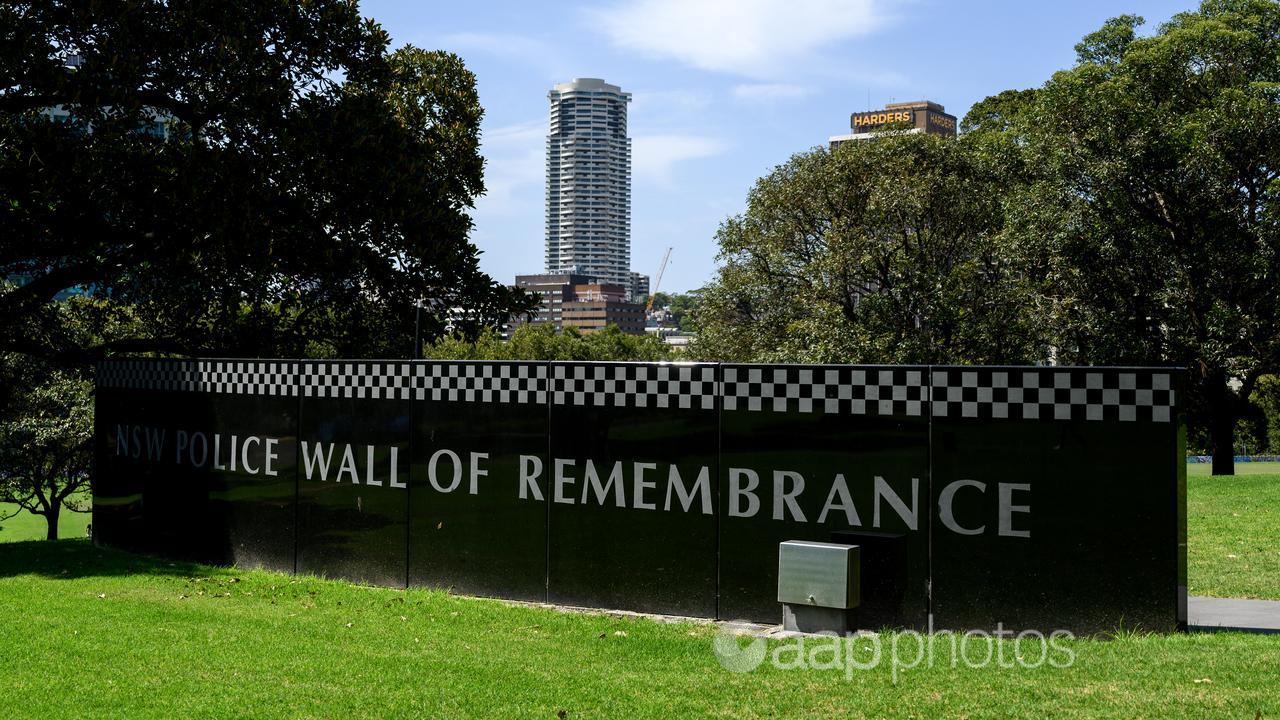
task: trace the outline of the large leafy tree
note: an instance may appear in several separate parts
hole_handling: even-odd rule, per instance
[[[998,242],[1003,227],[1000,146],[924,135],[898,134],[799,154],[756,183],[749,195],[747,212],[724,222],[718,233],[722,266],[715,281],[704,289],[695,315],[700,335],[693,349],[697,356],[730,361],[968,363],[1026,362],[1044,357],[1033,297]]]
[[[348,0],[255,0],[230,4],[179,0],[21,1],[0,4],[0,274],[17,282],[0,293],[0,347],[74,363],[122,350],[251,356],[304,354],[407,355],[413,351],[414,303],[425,300],[424,335],[439,334],[452,314],[464,318],[467,331],[528,307],[528,298],[480,273],[467,210],[483,188],[478,142],[480,109],[473,76],[456,56],[408,47],[389,52],[387,34]],[[58,323],[55,300],[70,291],[103,296],[134,309],[147,321],[141,331],[105,337],[86,347]]]
[[[440,338],[424,349],[424,356],[435,359],[476,360],[647,361],[662,361],[672,359],[672,351],[654,335],[638,336],[626,334],[616,325],[610,325],[599,331],[584,333],[575,327],[566,327],[559,332],[549,323],[526,324],[516,327],[508,341],[504,340],[491,329],[482,330],[473,341],[454,335]]]
[[[1009,205],[1009,221],[1035,276],[1055,308],[1059,359],[1068,362],[1136,364],[1170,363],[1190,370],[1193,418],[1211,430],[1215,474],[1232,473],[1233,432],[1260,377],[1280,368],[1280,229],[1276,209],[1280,196],[1280,5],[1272,0],[1206,0],[1197,12],[1178,14],[1150,37],[1138,37],[1140,18],[1125,16],[1112,20],[1077,46],[1078,65],[1056,75],[1026,103],[1009,96],[990,100],[972,124],[1007,132],[1026,153],[1026,184]]]

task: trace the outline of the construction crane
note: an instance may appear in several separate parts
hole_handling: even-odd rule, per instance
[[[652,311],[654,300],[658,291],[664,273],[666,268],[673,248],[668,246],[661,262],[659,269],[656,275],[653,287],[646,304],[646,314]]]

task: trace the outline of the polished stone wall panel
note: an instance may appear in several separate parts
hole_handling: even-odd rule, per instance
[[[1178,628],[1180,596],[1185,594],[1185,534],[1180,541],[1179,517],[1185,517],[1185,496],[1179,494],[1179,466],[1185,464],[1180,448],[1176,375],[1169,370],[1084,368],[933,368],[933,504],[940,508],[933,522],[933,605],[937,629],[995,628],[1108,632],[1122,627],[1161,631]]]
[[[521,467],[547,466],[547,363],[522,362],[432,362],[414,364],[413,377],[412,481],[410,491],[409,584],[441,588],[464,594],[536,601],[546,601],[547,504],[545,474],[521,488]]]
[[[293,363],[277,361],[207,360],[132,360],[100,365],[95,421],[98,425],[95,483],[95,534],[100,542],[203,562],[293,571],[295,492],[293,433],[296,429],[296,401],[293,397]],[[138,542],[115,540],[113,535],[132,526]],[[128,518],[122,523],[111,517],[119,513]],[[270,450],[273,462],[263,464]]]
[[[887,626],[923,627],[927,624],[929,449],[927,368],[769,365],[724,365],[721,440],[720,617],[777,623],[781,617],[776,595],[778,543],[791,539],[858,544],[861,548],[863,599],[855,614],[855,625],[871,629]],[[895,500],[908,510],[900,513]]]
[[[299,390],[297,572],[401,588],[407,582],[407,555],[411,426],[410,367],[408,363],[357,361],[312,361],[299,364],[298,385]]]
[[[556,603],[704,617],[716,615],[716,508],[718,465],[717,369],[714,365],[595,363],[551,363],[549,464],[544,472],[549,490],[545,497],[549,507],[549,599]],[[588,478],[588,461],[596,479]]]

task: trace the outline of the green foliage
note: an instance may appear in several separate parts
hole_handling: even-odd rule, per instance
[[[1207,429],[1222,471],[1229,473],[1234,431],[1260,376],[1280,369],[1280,230],[1273,213],[1280,196],[1280,4],[1259,0],[1208,0],[1198,12],[1178,14],[1151,37],[1135,38],[1136,17],[1119,17],[1080,44],[1080,65],[1055,75],[1018,116],[1014,132],[1029,172],[1013,189],[1008,216],[1009,234],[1051,308],[1059,360],[1072,363],[1170,364],[1191,370],[1190,400],[1195,422]],[[1227,385],[1231,377],[1243,381],[1237,393]]]
[[[349,356],[408,356],[412,351],[415,301],[429,301],[423,320],[425,336],[440,335],[451,308],[465,309],[467,333],[529,307],[532,300],[480,273],[467,210],[483,188],[479,138],[480,107],[473,76],[456,56],[406,47],[390,53],[387,34],[347,0],[258,0],[231,4],[120,0],[90,3],[59,0],[0,4],[0,277],[18,277],[20,284],[0,292],[0,347],[70,362],[86,362],[118,349],[235,356],[297,356],[313,351]],[[108,297],[146,319],[146,330],[83,347],[59,325],[52,304],[68,291]],[[70,110],[72,122],[56,122],[44,112],[55,105]],[[69,52],[81,58],[75,69],[63,62]]]
[[[88,511],[88,477],[93,426],[92,381],[89,369],[76,365],[61,365],[30,355],[0,351],[0,504],[10,503],[0,510],[0,520],[19,510],[45,518],[49,537],[56,537],[63,509],[79,512]],[[106,338],[139,337],[146,335],[141,322],[129,309],[99,298],[75,295],[52,303],[41,310],[68,341],[85,348],[102,347]]]
[[[1106,21],[1101,29],[1087,35],[1075,47],[1078,65],[1112,65],[1121,62],[1136,37],[1136,29],[1146,22],[1142,17],[1134,15],[1122,15]]]
[[[600,331],[586,334],[571,326],[558,333],[550,323],[522,324],[513,332],[509,342],[505,342],[492,330],[483,330],[474,342],[458,336],[443,337],[423,349],[424,357],[438,359],[467,360],[657,361],[672,360],[669,349],[653,335],[637,336],[626,334],[615,325],[610,325]]]
[[[66,509],[81,512],[89,510],[83,494],[88,489],[93,431],[92,383],[82,371],[52,367],[24,356],[8,353],[0,355],[0,383],[7,387],[7,401],[0,415],[0,501],[45,518],[48,525],[47,538],[56,540],[61,510]]]
[[[1008,90],[982,100],[972,106],[961,122],[960,128],[965,134],[980,133],[1010,133],[1019,129],[1019,121],[1034,105],[1037,90],[1032,89],[1026,90]]]
[[[701,301],[701,291],[696,290],[688,293],[669,293],[659,292],[654,295],[653,308],[658,309],[665,309],[671,316],[671,323],[680,330],[684,332],[697,332],[697,310]]]
[[[718,234],[722,267],[715,281],[703,290],[696,316],[700,335],[692,350],[697,357],[732,361],[811,362],[1003,363],[1036,360],[1045,355],[1034,299],[999,240],[1003,224],[1002,182],[987,144],[922,135],[897,135],[799,154],[756,183],[749,195],[747,213],[723,222]]]
[[[1280,376],[1274,375],[1267,375],[1259,378],[1251,400],[1258,409],[1263,418],[1263,423],[1267,440],[1266,454],[1280,454]]]

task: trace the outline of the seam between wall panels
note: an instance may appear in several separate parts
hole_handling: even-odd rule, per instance
[[[295,440],[294,489],[293,549],[293,575],[297,576],[299,567],[299,532],[301,504],[302,462],[301,438],[302,420],[302,389],[299,382],[299,373],[301,360],[294,367],[295,371],[292,377],[292,381],[296,395],[295,400],[294,432]]]
[[[413,387],[413,379],[415,368],[415,363],[419,361],[416,357],[414,361],[407,361],[405,373],[408,379],[407,402],[409,406],[408,411],[408,440],[406,450],[407,455],[406,459],[409,468],[407,485],[405,489],[405,562],[404,585],[406,591],[410,586],[412,557],[411,552],[412,538],[413,494],[415,487],[413,475],[415,441],[417,437],[416,415],[418,411],[418,402]],[[416,348],[415,355],[420,355],[420,348]]]
[[[721,586],[722,530],[722,515],[724,511],[721,493],[722,472],[724,467],[723,458],[723,363],[715,363],[716,391],[716,434],[717,446],[716,450],[715,533],[715,619],[721,619]]]
[[[933,572],[934,564],[934,525],[933,521],[934,501],[934,441],[933,388],[933,366],[929,364],[926,368],[927,376],[925,380],[927,446],[926,513],[927,524],[926,529],[926,617],[929,631],[933,632],[934,620]]]
[[[544,496],[544,586],[543,590],[544,602],[550,603],[550,551],[552,526],[551,521],[551,482],[549,478]],[[544,467],[550,470],[553,464],[551,448],[552,438],[552,367],[553,361],[545,361],[546,375],[544,392],[546,429],[545,456]]]

